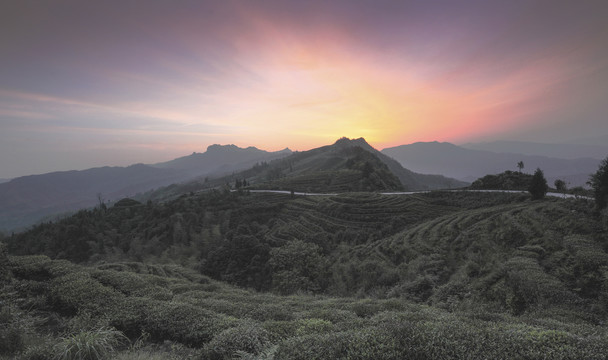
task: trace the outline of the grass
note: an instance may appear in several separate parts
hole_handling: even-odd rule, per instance
[[[581,358],[603,358],[608,351],[608,330],[605,326],[570,318],[530,312],[517,316],[476,307],[469,310],[449,311],[431,306],[417,304],[402,298],[382,299],[298,295],[282,296],[253,292],[210,281],[215,287],[171,294],[171,299],[152,299],[144,292],[133,292],[124,296],[119,303],[86,297],[75,298],[73,304],[79,315],[63,315],[55,310],[53,296],[49,296],[35,308],[23,311],[63,318],[53,331],[43,326],[32,327],[38,337],[54,337],[53,332],[73,332],[68,336],[55,338],[57,359],[101,359],[110,357],[121,359],[162,358],[224,359],[236,356],[245,359],[310,359],[333,358],[356,359],[399,359],[405,356],[422,359],[479,358],[541,358],[547,356],[558,359]],[[138,277],[144,287],[153,286],[162,279],[171,287],[176,284],[197,288],[199,284],[188,279],[131,272],[126,278]],[[21,303],[21,296],[28,296],[26,287],[34,285],[29,281],[15,279],[2,296],[4,302]],[[36,259],[50,274],[59,262],[46,260],[42,257],[32,258],[12,257],[10,261],[11,269],[17,270],[21,263],[30,268]],[[116,292],[120,282],[93,285],[89,282],[77,282],[81,292],[86,292],[89,286],[106,288],[109,293]],[[93,268],[74,266],[70,273],[56,276],[61,277],[98,271]],[[100,316],[86,315],[81,311],[92,308],[99,309]],[[18,318],[7,316],[6,323],[13,324]],[[51,291],[61,283],[51,280]],[[106,269],[118,277],[124,272]],[[27,350],[31,345],[24,336],[24,346]],[[84,277],[94,282],[96,277]],[[527,271],[520,263],[517,267]],[[123,334],[130,336],[129,342]]]
[[[115,329],[107,328],[97,328],[99,329],[85,330],[62,338],[55,348],[56,355],[54,359],[61,360],[97,360],[108,359],[112,354],[116,352],[121,345],[128,342],[128,340],[123,333]]]

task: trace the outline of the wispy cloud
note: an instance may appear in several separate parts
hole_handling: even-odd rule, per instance
[[[34,11],[20,2],[7,6],[3,14],[15,20],[0,25],[0,45],[5,51],[0,62],[0,126],[0,144],[7,138],[26,144],[32,132],[55,143],[72,144],[72,138],[87,138],[77,145],[104,150],[108,143],[144,148],[150,146],[167,151],[199,150],[212,141],[271,149],[289,147],[302,150],[327,143],[340,136],[365,137],[378,148],[422,140],[462,141],[532,131],[549,138],[559,122],[561,131],[583,138],[586,132],[608,132],[608,126],[597,117],[608,112],[608,105],[596,94],[608,92],[608,44],[608,26],[603,18],[607,5],[595,2],[536,1],[532,2],[429,2],[269,1],[255,2],[230,1],[181,4],[129,2],[118,7],[109,4],[74,2],[60,12],[49,2]],[[52,146],[39,147],[38,152],[53,152]],[[31,143],[28,152],[38,147]]]

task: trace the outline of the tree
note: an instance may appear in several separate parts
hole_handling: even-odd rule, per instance
[[[280,247],[271,249],[269,264],[273,268],[272,281],[272,285],[275,290],[282,294],[292,294],[298,291],[311,292],[321,290],[322,286],[321,282],[324,277],[324,259],[321,253],[320,247],[316,244],[304,242],[300,240],[294,240]]]
[[[536,200],[544,198],[547,192],[548,188],[547,182],[541,169],[537,168],[531,180],[528,190],[532,196],[532,198]]]
[[[557,190],[558,191],[564,193],[567,189],[566,182],[560,179],[556,179],[558,180],[555,180],[554,185]]]
[[[517,164],[517,166],[519,170],[520,174],[521,173],[523,168],[524,168],[524,163],[523,161],[519,161]]]
[[[596,203],[596,205],[600,210],[606,208],[608,205],[608,157],[606,157],[599,165],[598,169],[595,173],[591,175],[589,181],[586,183],[591,186]]]
[[[97,200],[98,198],[99,208],[103,211],[105,211],[107,208],[104,202],[104,199],[102,193],[101,194],[100,192],[96,194]]]

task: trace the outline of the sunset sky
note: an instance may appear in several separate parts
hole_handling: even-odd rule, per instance
[[[495,1],[225,1],[53,1],[3,0],[0,5],[0,178],[96,166],[159,162],[204,150],[211,144],[232,144],[270,150],[305,150],[335,142],[340,136],[363,137],[377,149],[420,141],[447,141],[455,143],[504,139],[544,142],[563,142],[608,135],[608,1],[535,1],[531,0]]]

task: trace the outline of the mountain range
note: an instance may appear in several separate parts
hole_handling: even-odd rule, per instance
[[[338,193],[364,191],[380,192],[385,191],[411,191],[456,188],[468,185],[468,183],[438,175],[419,174],[404,168],[395,160],[383,154],[371,146],[362,138],[355,139],[341,138],[333,144],[301,152],[295,152],[288,156],[268,162],[259,163],[249,169],[221,177],[200,179],[166,187],[138,196],[139,201],[164,201],[186,193],[203,191],[228,185],[235,187],[245,186],[249,189],[282,190],[292,190],[296,192]]]
[[[204,153],[195,153],[169,161],[153,164],[138,164],[126,167],[102,167],[79,171],[66,171],[20,177],[0,184],[0,231],[10,231],[28,226],[50,216],[96,205],[101,201],[111,201],[175,184],[168,190],[160,190],[161,197],[151,195],[152,199],[165,198],[212,186],[221,186],[241,178],[254,188],[269,188],[305,191],[338,192],[347,191],[426,190],[462,187],[482,176],[516,169],[518,161],[524,161],[524,171],[532,172],[537,166],[543,170],[550,183],[559,178],[573,186],[584,185],[590,173],[596,171],[603,146],[590,146],[577,148],[556,145],[507,142],[467,144],[468,148],[447,143],[432,142],[404,145],[377,151],[362,138],[356,139],[342,138],[334,144],[302,152],[293,152],[287,148],[281,151],[269,152],[252,147],[240,148],[234,145],[210,145]],[[475,149],[484,147],[514,151],[519,148],[524,152],[554,151],[563,155],[570,149],[572,154],[595,154],[596,158],[588,157],[573,159],[480,150]]]
[[[600,160],[605,158],[608,154],[608,145],[600,145],[592,143],[588,144],[566,143],[557,143],[553,144],[515,141],[495,141],[491,142],[467,143],[459,146],[467,149],[487,151],[498,153],[510,153],[528,155],[534,155],[555,158],[567,159],[592,158]],[[608,143],[608,137],[604,143]]]
[[[96,205],[100,201],[112,201],[156,188],[186,181],[198,177],[219,176],[253,166],[257,162],[268,161],[291,154],[289,149],[276,152],[268,152],[252,147],[244,149],[231,145],[211,145],[205,153],[195,153],[166,162],[151,165],[139,164],[123,167],[103,167],[77,171],[66,171],[20,177],[0,184],[0,231],[9,231],[28,226],[50,215],[71,211]]]
[[[493,174],[500,173],[506,170],[517,170],[517,162],[524,161],[524,172],[531,172],[540,167],[551,185],[557,179],[562,179],[571,186],[584,186],[590,174],[596,171],[600,160],[595,158],[588,157],[571,159],[513,153],[495,152],[483,150],[476,150],[459,146],[445,142],[418,142],[412,144],[382,149],[383,153],[397,160],[405,167],[411,170],[424,173],[439,174],[470,182],[487,174]]]

